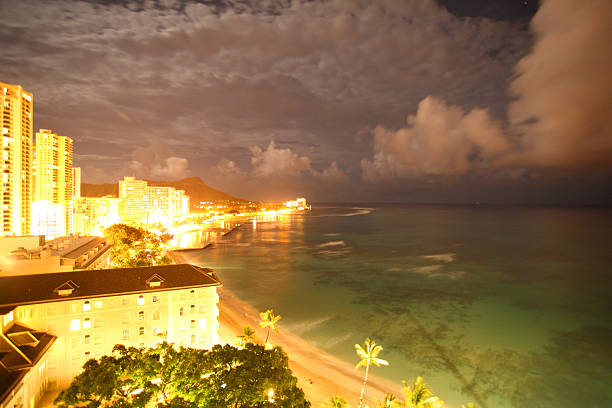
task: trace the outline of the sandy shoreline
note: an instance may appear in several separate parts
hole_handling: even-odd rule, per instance
[[[336,394],[346,398],[350,406],[357,406],[363,380],[364,369],[355,369],[353,365],[338,359],[311,345],[299,337],[283,329],[282,320],[277,326],[280,333],[271,333],[270,340],[271,344],[281,346],[288,355],[293,374],[298,378],[298,385],[302,388],[313,407],[320,407],[330,398]],[[221,343],[234,344],[237,335],[242,333],[243,328],[248,325],[256,330],[256,338],[263,342],[266,330],[259,328],[259,311],[249,304],[241,300],[226,288],[220,288],[218,292],[220,300],[219,305],[219,339]],[[370,372],[365,394],[366,403],[371,407],[376,406],[376,402],[382,399],[385,393],[392,393],[398,396],[402,394],[400,385],[377,376],[375,367],[374,374]],[[176,263],[188,263],[188,258],[184,254],[172,253]],[[359,360],[355,355],[355,364]],[[277,311],[281,316],[283,311]]]

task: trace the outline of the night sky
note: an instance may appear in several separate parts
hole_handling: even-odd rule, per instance
[[[260,1],[87,1],[1,0],[0,5],[0,81],[21,85],[34,94],[34,129],[47,128],[74,139],[74,166],[82,166],[84,183],[116,182],[126,174],[153,180],[173,180],[197,175],[210,185],[237,196],[259,200],[280,200],[303,194],[313,201],[363,202],[585,204],[612,203],[612,0],[530,0]]]

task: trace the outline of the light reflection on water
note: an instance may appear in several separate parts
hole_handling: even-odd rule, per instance
[[[365,211],[352,208],[325,208],[304,216],[285,216],[272,223],[261,222],[240,229],[211,249],[200,252],[193,260],[216,270],[226,286],[260,309],[271,307],[283,315],[283,324],[314,344],[349,362],[355,362],[353,345],[369,335],[385,347],[384,354],[392,366],[375,371],[397,382],[421,375],[448,404],[457,407],[470,400],[484,407],[612,407],[612,351],[612,329],[608,313],[612,305],[609,274],[612,221],[611,211],[598,210],[394,206]]]

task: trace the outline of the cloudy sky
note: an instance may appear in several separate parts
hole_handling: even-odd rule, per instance
[[[74,139],[74,163],[83,168],[83,182],[115,182],[125,174],[160,181],[199,175],[207,184],[238,196],[260,200],[280,200],[302,193],[314,201],[494,202],[499,203],[612,203],[612,1],[540,0],[366,0],[292,1],[288,0],[214,1],[161,0],[149,1],[4,0],[0,2],[0,81],[20,85],[34,93],[35,128],[47,128]]]

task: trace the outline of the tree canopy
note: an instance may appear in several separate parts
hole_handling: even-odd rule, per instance
[[[113,245],[111,249],[111,261],[114,266],[119,267],[151,266],[156,265],[170,264],[171,260],[163,250],[163,245],[168,243],[172,239],[172,235],[167,233],[156,234],[141,228],[130,226],[123,224],[115,224],[105,229],[104,234],[109,243]]]
[[[213,408],[238,407],[311,407],[301,389],[297,387],[297,381],[288,367],[288,358],[281,348],[266,349],[260,345],[248,343],[241,349],[226,345],[216,345],[210,350],[187,348],[176,349],[171,343],[163,342],[152,348],[127,348],[121,345],[115,346],[112,355],[90,360],[85,363],[83,372],[75,378],[69,387],[60,393],[54,403],[61,407],[82,406],[92,408],[107,406],[122,408],[153,406],[160,408],[184,408],[209,407]]]

